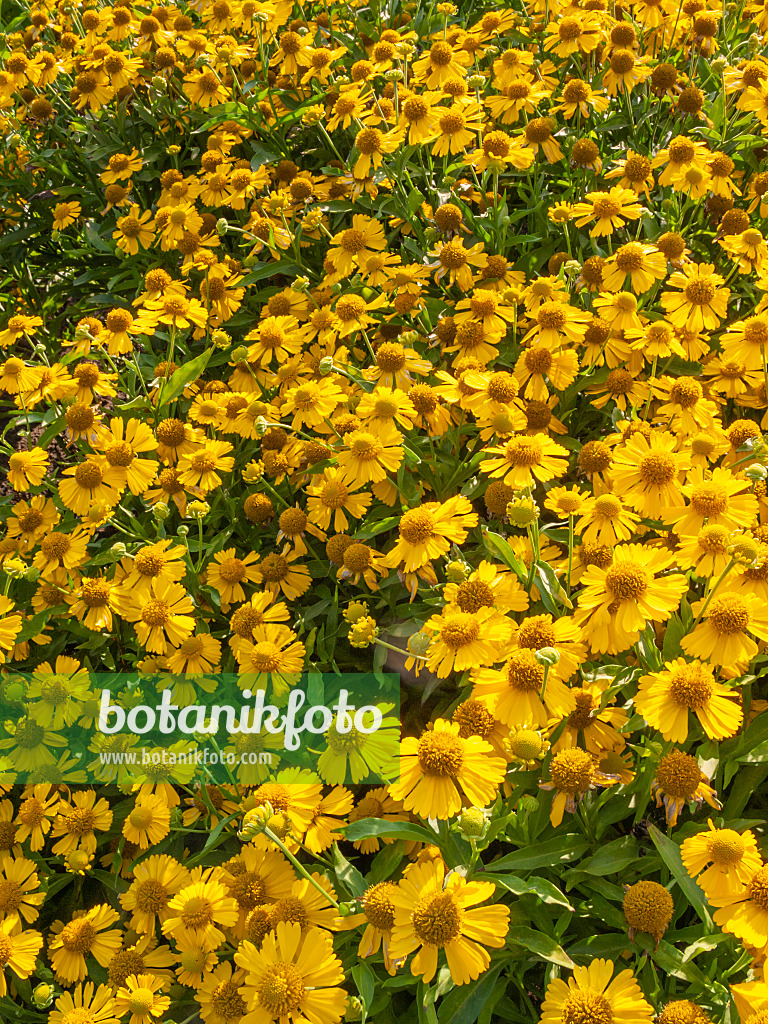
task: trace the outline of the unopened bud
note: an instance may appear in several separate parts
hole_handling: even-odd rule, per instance
[[[479,73],[468,76],[467,83],[470,88],[477,89],[482,89],[486,83],[486,77]]]
[[[170,516],[170,508],[165,502],[158,502],[153,506],[152,513],[155,519],[161,522],[165,521]]]
[[[290,285],[291,290],[300,293],[305,293],[310,288],[310,280],[305,276],[299,276]]]
[[[432,640],[430,635],[424,632],[420,631],[411,635],[407,641],[407,646],[410,653],[414,655],[424,657],[431,644]]]
[[[445,568],[446,577],[449,582],[458,584],[464,582],[469,576],[470,570],[466,563],[456,560],[448,563]]]
[[[192,501],[187,506],[187,517],[199,520],[203,519],[210,511],[210,505],[204,501]]]
[[[126,545],[122,542],[117,542],[111,546],[110,551],[116,558],[123,558],[128,554],[128,550]]]
[[[231,343],[231,336],[225,331],[219,329],[212,332],[211,336],[211,340],[214,346],[221,349],[227,349]]]
[[[527,527],[538,519],[539,511],[537,505],[530,499],[517,499],[507,504],[506,514],[511,524],[519,528]]]
[[[268,429],[268,421],[262,416],[258,416],[254,425],[255,432],[258,437],[263,437],[266,433]]]
[[[488,821],[483,810],[476,807],[470,807],[463,809],[457,820],[458,829],[465,837],[474,839],[481,838],[485,835],[488,825]]]
[[[321,376],[325,376],[332,372],[334,368],[333,356],[325,356],[320,361],[318,365],[318,371]]]
[[[38,985],[33,991],[32,996],[33,1002],[36,1007],[41,1010],[47,1008],[51,1003],[53,999],[55,991],[54,986],[44,983]]]
[[[399,82],[403,81],[404,76],[402,71],[396,68],[393,68],[386,71],[383,76],[387,82]]]
[[[29,582],[36,582],[40,576],[40,571],[37,567],[33,566],[28,566],[24,574],[24,579]]]
[[[748,565],[754,562],[759,552],[758,542],[753,538],[747,535],[738,538],[728,549],[728,552],[734,560],[743,564]]]
[[[188,536],[189,532],[189,527],[185,525],[181,525],[176,529],[177,536],[184,538]]]
[[[557,665],[560,660],[560,653],[555,647],[544,647],[535,651],[535,657],[538,663],[542,665],[551,667]]]
[[[216,223],[216,230],[219,236],[224,237],[227,233],[228,227],[228,223],[226,218],[219,218]]]
[[[756,481],[765,480],[768,475],[768,470],[763,466],[758,463],[754,463],[745,469],[745,474],[748,479]]]

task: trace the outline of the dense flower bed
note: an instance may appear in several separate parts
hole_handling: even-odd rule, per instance
[[[1,615],[0,1018],[32,1024],[149,1024],[160,1021],[250,1024],[354,1021],[480,1024],[767,1024],[768,868],[761,857],[768,771],[768,716],[763,671],[768,630],[768,236],[768,67],[764,3],[709,0],[535,0],[527,5],[202,0],[189,4],[35,2],[3,10],[0,188]],[[233,750],[274,754],[273,766],[238,767],[223,785],[199,769],[148,766],[127,786],[107,771],[92,785],[81,761],[139,743],[95,731],[94,672],[138,677],[113,698],[128,710],[172,673],[181,699],[205,673],[235,673],[282,703],[301,673],[375,673],[382,707],[401,702],[400,774],[371,787],[371,739],[333,732],[314,772],[279,765],[280,742],[267,735],[233,736]],[[87,751],[72,749],[66,730],[75,723],[92,735]]]

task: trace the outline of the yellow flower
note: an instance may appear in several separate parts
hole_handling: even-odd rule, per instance
[[[587,193],[585,201],[574,204],[573,211],[577,227],[582,227],[594,220],[596,224],[590,230],[590,237],[599,237],[603,235],[611,235],[615,229],[623,227],[625,221],[639,219],[641,209],[634,191],[620,186],[614,186],[607,192],[595,192]]]
[[[418,739],[408,737],[401,741],[401,760],[400,781],[389,786],[389,792],[394,799],[403,801],[404,808],[427,818],[447,819],[456,815],[462,807],[462,796],[472,805],[483,807],[491,803],[506,772],[506,759],[494,754],[490,743],[476,736],[461,738],[459,724],[439,719]]]
[[[308,1019],[319,1024],[339,1024],[347,1004],[347,992],[340,986],[344,979],[341,962],[334,953],[332,939],[329,933],[314,927],[303,932],[299,923],[279,921],[274,931],[267,934],[258,949],[251,941],[245,940],[234,957],[235,963],[246,972],[245,983],[239,990],[253,1019],[261,1021],[281,1020],[281,1024],[299,1024]]]
[[[496,886],[490,881],[468,881],[460,874],[453,872],[445,880],[445,866],[440,859],[430,863],[414,865],[389,896],[394,909],[394,918],[388,955],[399,962],[414,950],[419,950],[411,963],[411,974],[429,983],[437,973],[439,952],[443,949],[454,985],[463,985],[477,979],[490,965],[490,957],[485,947],[499,948],[503,946],[509,926],[509,909],[498,904],[484,907],[476,906],[494,895]]]
[[[41,449],[36,447],[26,451],[16,451],[9,457],[8,481],[15,491],[24,491],[29,486],[39,486],[42,482],[48,467],[48,455]]]
[[[104,930],[119,920],[119,914],[107,904],[99,904],[86,911],[76,912],[70,923],[55,922],[52,929],[56,935],[51,939],[49,946],[53,971],[59,981],[68,985],[84,981],[87,976],[86,956],[93,956],[102,967],[106,967],[121,947],[123,935],[119,929]]]
[[[120,1015],[130,1014],[128,1024],[150,1024],[152,1018],[160,1017],[170,1006],[170,997],[157,993],[165,984],[164,979],[153,974],[132,974],[126,980],[125,985],[118,988],[115,997],[115,1006]]]
[[[614,967],[613,962],[603,959],[595,959],[587,967],[576,967],[567,982],[559,978],[553,979],[547,987],[541,1010],[541,1024],[565,1024],[575,1018],[607,1019],[619,1024],[650,1024],[655,1012],[645,999],[637,982],[630,970],[623,970],[613,979]]]

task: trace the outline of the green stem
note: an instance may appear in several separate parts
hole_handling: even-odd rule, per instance
[[[322,887],[319,882],[310,875],[305,868],[288,849],[282,841],[266,826],[263,833],[279,847],[284,856],[288,859],[296,870],[305,878],[338,910],[339,906],[338,902],[331,897],[327,890]]]

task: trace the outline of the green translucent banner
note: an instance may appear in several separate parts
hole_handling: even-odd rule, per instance
[[[379,784],[394,781],[399,775],[399,677],[369,674],[310,674],[261,685],[257,676],[217,674],[193,676],[168,674],[92,673],[80,669],[72,673],[6,674],[0,692],[0,783],[59,782],[124,785],[205,782],[259,785],[272,780],[306,782],[309,774],[326,784]]]

